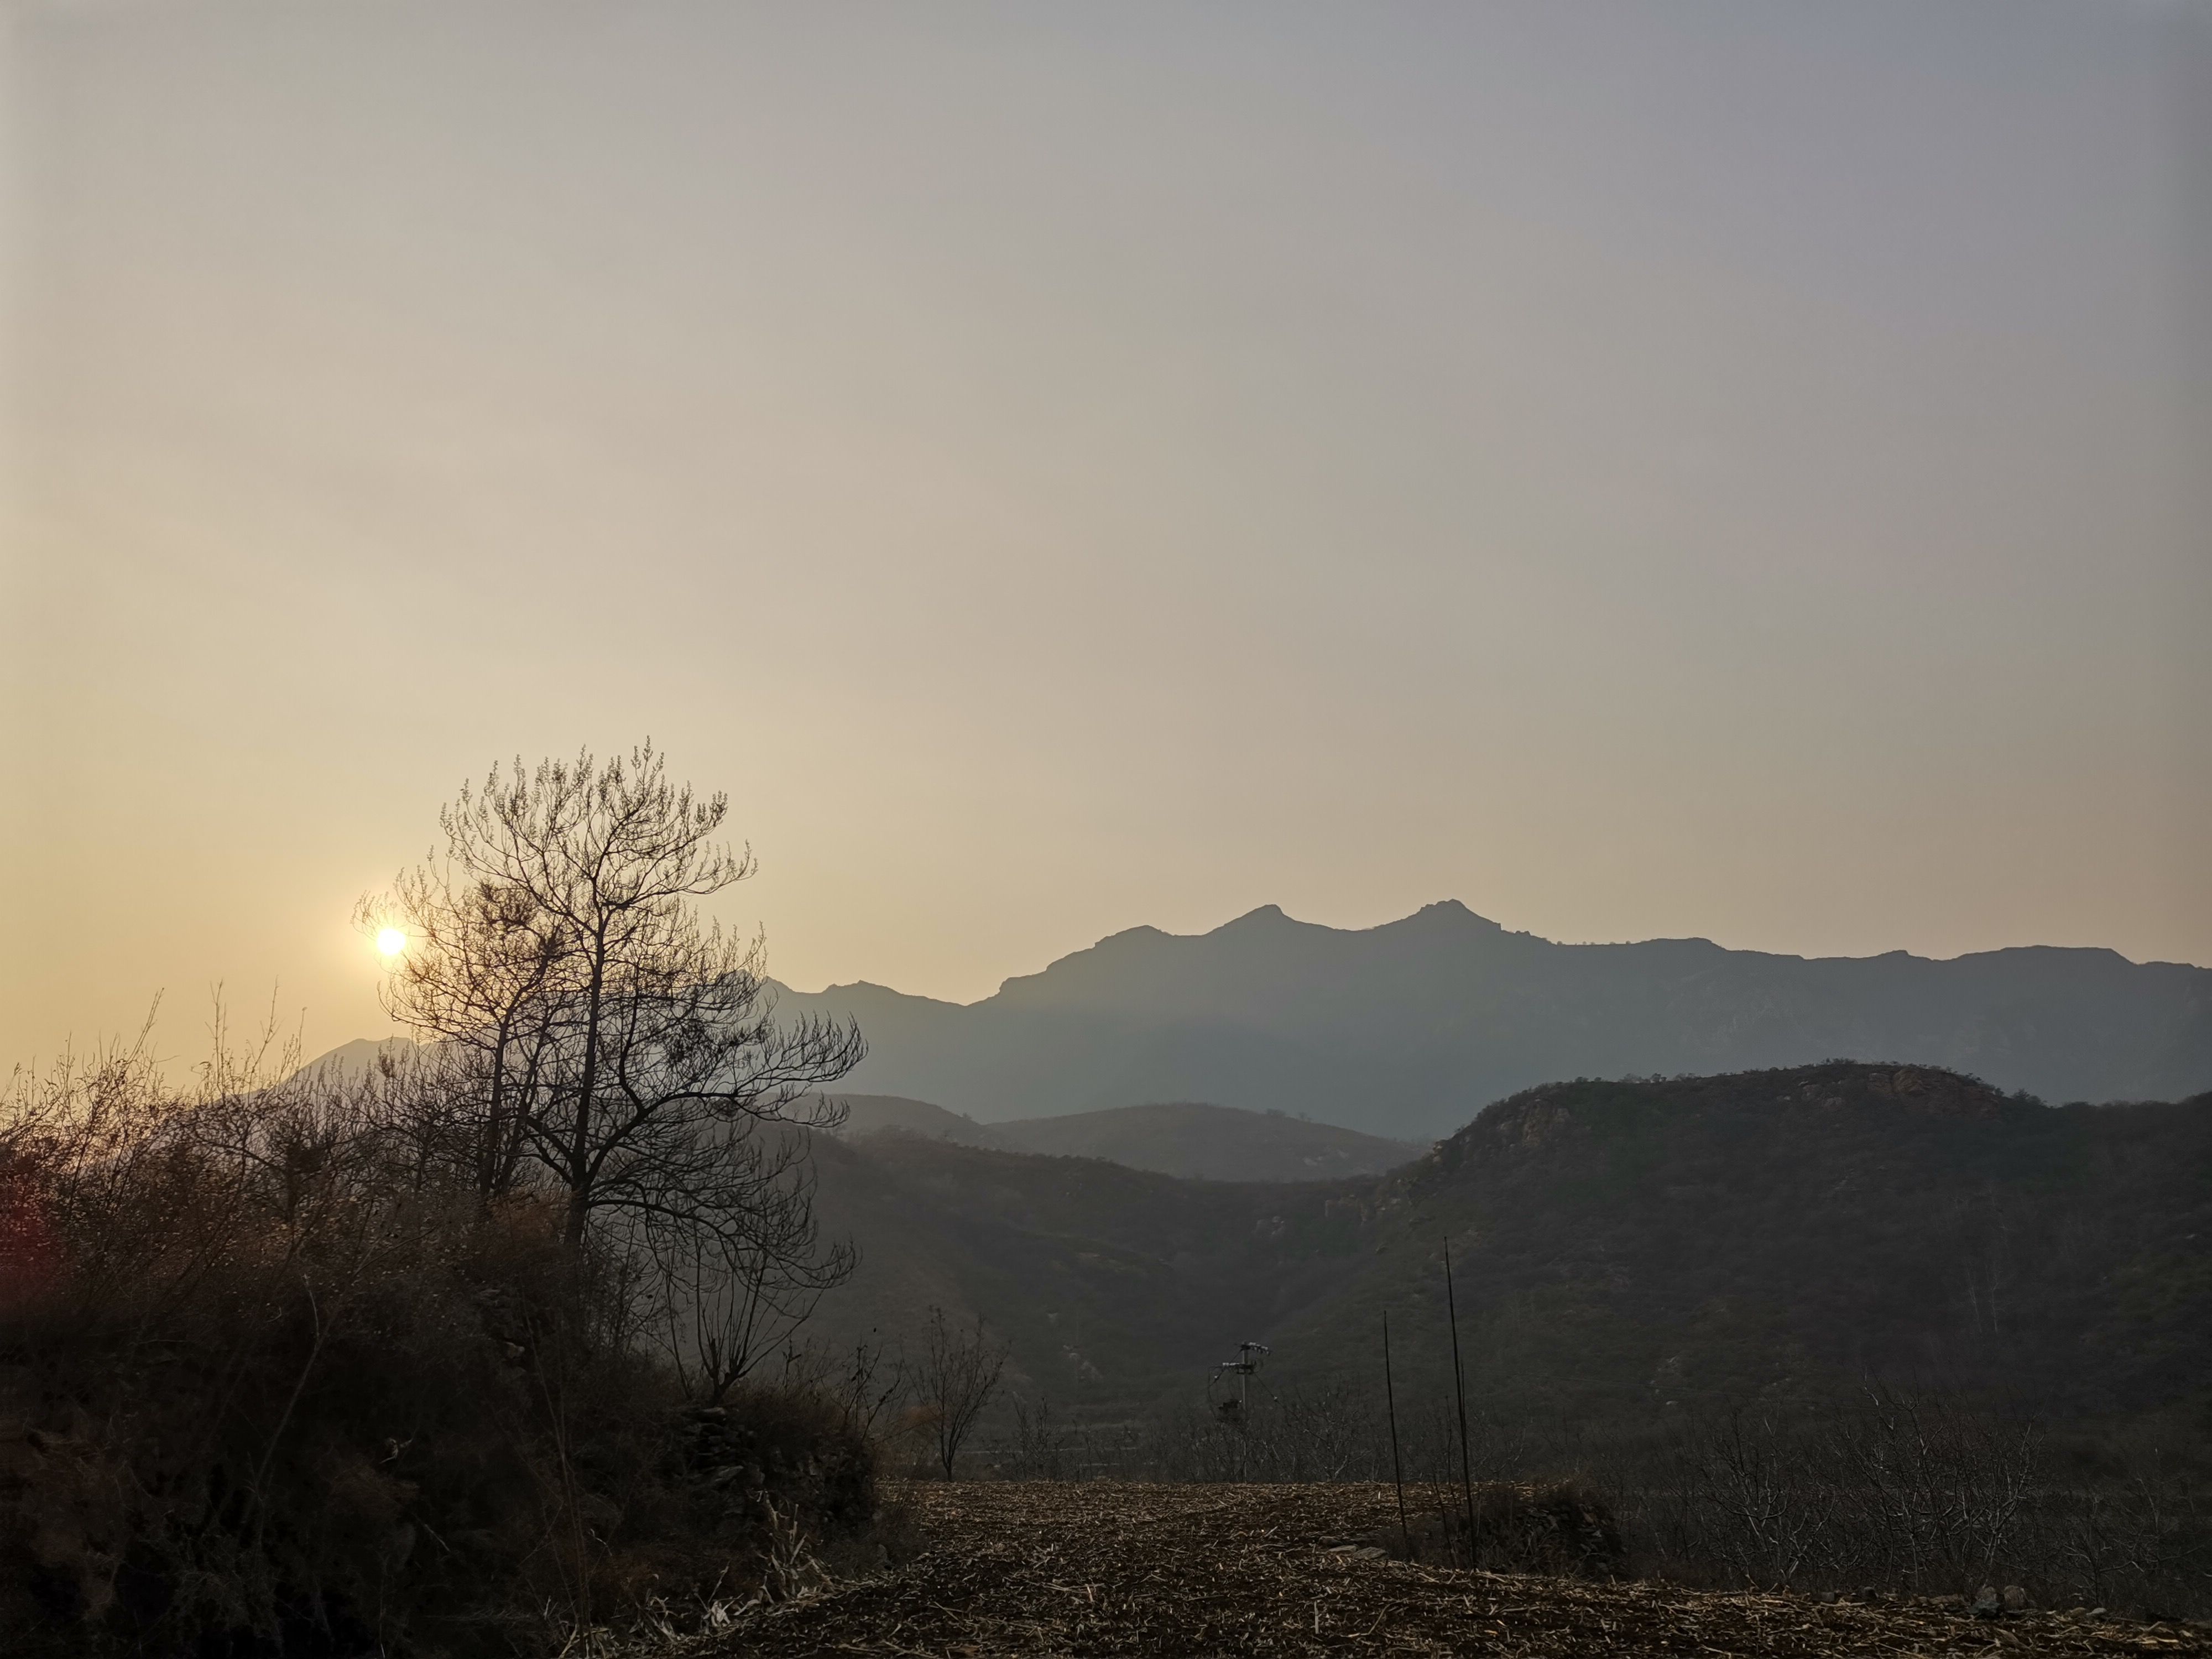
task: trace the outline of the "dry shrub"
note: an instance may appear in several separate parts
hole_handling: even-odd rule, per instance
[[[735,1390],[720,1403],[693,1406],[683,1413],[682,1465],[692,1483],[720,1494],[722,1524],[741,1529],[748,1517],[804,1516],[823,1536],[865,1531],[877,1511],[874,1461],[868,1442],[854,1431],[836,1401],[795,1389],[763,1387]]]
[[[1488,1570],[1601,1580],[1626,1577],[1627,1555],[1613,1515],[1598,1494],[1573,1482],[1540,1485],[1486,1483],[1473,1489],[1474,1549],[1468,1550],[1468,1497],[1462,1490],[1438,1486],[1408,1493],[1408,1525],[1383,1528],[1368,1541],[1394,1556],[1437,1565],[1477,1565]]]
[[[242,1084],[219,1067],[190,1096],[166,1090],[140,1048],[18,1083],[0,1109],[0,1648],[13,1653],[112,1651],[213,1654],[532,1651],[652,1603],[686,1605],[790,1579],[812,1544],[867,1525],[874,1500],[868,1447],[831,1406],[793,1391],[743,1393],[712,1416],[688,1407],[673,1375],[635,1342],[637,1284],[618,1255],[563,1244],[559,1206],[526,1195],[490,1203],[423,1158],[406,1130],[422,1115],[404,1078]]]

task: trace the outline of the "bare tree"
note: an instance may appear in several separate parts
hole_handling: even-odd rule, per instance
[[[644,1290],[617,1298],[630,1322],[615,1339],[654,1334],[700,1392],[719,1399],[810,1316],[819,1296],[853,1271],[854,1251],[818,1238],[806,1129],[835,1127],[842,1113],[820,1093],[866,1052],[856,1027],[815,1018],[778,1023],[757,939],[748,943],[701,919],[698,903],[752,873],[752,858],[719,842],[727,802],[668,781],[663,757],[647,744],[629,756],[498,769],[441,812],[444,847],[359,908],[363,922],[401,928],[408,939],[384,990],[390,1014],[426,1039],[398,1123],[424,1167],[472,1185],[483,1208],[528,1194],[558,1205],[567,1249]]]
[[[859,1255],[849,1243],[820,1243],[814,1204],[814,1183],[804,1133],[794,1129],[778,1136],[758,1138],[743,1149],[754,1202],[743,1228],[659,1230],[653,1237],[657,1260],[670,1293],[664,1311],[666,1347],[680,1375],[707,1399],[716,1402],[775,1352],[785,1352],[823,1294],[851,1276]]]
[[[761,1224],[789,1202],[791,1162],[756,1131],[777,1125],[834,1126],[836,1110],[818,1094],[866,1053],[856,1027],[811,1018],[779,1025],[763,975],[761,950],[700,921],[696,904],[752,873],[752,860],[714,839],[727,812],[724,795],[702,799],[666,780],[663,757],[647,744],[629,757],[499,769],[441,813],[445,850],[399,878],[390,896],[363,902],[362,917],[404,928],[410,941],[386,989],[392,1016],[462,1057],[471,1080],[459,1146],[488,1199],[511,1189],[532,1170],[560,1189],[572,1249],[595,1227],[659,1244],[683,1236],[787,1261],[791,1228]]]
[[[783,1384],[830,1400],[854,1432],[872,1442],[897,1437],[901,1432],[894,1424],[897,1404],[909,1396],[914,1376],[902,1348],[887,1346],[873,1331],[848,1348],[827,1349],[811,1343],[787,1345],[782,1355]]]
[[[527,888],[474,868],[449,807],[441,817],[448,840],[447,854],[399,875],[389,896],[362,900],[358,919],[369,925],[403,921],[410,939],[382,990],[387,1012],[436,1045],[433,1054],[414,1062],[444,1072],[446,1086],[430,1096],[445,1109],[417,1121],[426,1143],[442,1145],[452,1163],[470,1174],[485,1205],[516,1186],[531,1119],[542,1109],[561,1074],[564,969],[572,975],[575,937],[562,917],[544,907]]]
[[[933,1413],[937,1455],[946,1480],[952,1480],[958,1451],[998,1389],[1009,1350],[1007,1343],[990,1340],[980,1314],[971,1328],[954,1326],[940,1307],[931,1307],[920,1376],[924,1403]]]

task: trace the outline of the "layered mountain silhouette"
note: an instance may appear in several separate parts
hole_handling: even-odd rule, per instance
[[[1149,1101],[1193,1101],[1288,1112],[1386,1137],[1426,1139],[1459,1127],[1484,1106],[1525,1087],[1564,1078],[1707,1074],[1846,1058],[1948,1066],[2053,1102],[2176,1098],[2212,1087],[2212,969],[2132,962],[2109,950],[2028,946],[1934,961],[1899,951],[1869,958],[1808,958],[1724,948],[1703,939],[1570,945],[1510,931],[1449,900],[1370,930],[1341,930],[1295,921],[1271,905],[1195,937],[1139,927],[1111,936],[970,1006],[939,1001],[865,983],[782,995],[783,1009],[856,1018],[871,1048],[850,1089],[932,1101],[986,1122],[1091,1111]]]
[[[996,1150],[1097,1159],[1174,1176],[1236,1182],[1296,1182],[1377,1173],[1403,1164],[1427,1149],[1424,1145],[1383,1139],[1273,1112],[1261,1113],[1197,1103],[1146,1104],[988,1125],[927,1103],[896,1096],[836,1096],[848,1113],[841,1132],[848,1140],[884,1133],[914,1135]]]

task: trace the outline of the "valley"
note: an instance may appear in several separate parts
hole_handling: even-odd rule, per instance
[[[905,1133],[822,1140],[817,1152],[823,1226],[859,1244],[859,1273],[821,1304],[816,1333],[830,1341],[897,1338],[928,1305],[981,1316],[1012,1344],[1009,1386],[1024,1397],[1105,1417],[1200,1405],[1206,1371],[1245,1339],[1268,1343],[1276,1388],[1376,1387],[1380,1316],[1389,1313],[1402,1380],[1427,1401],[1450,1376],[1441,1251],[1451,1239],[1470,1393],[1492,1415],[1626,1426],[1705,1401],[1820,1398],[1875,1377],[1976,1392],[2071,1420],[2166,1422],[2181,1438],[2201,1443],[2212,1400],[2212,1096],[2172,1104],[2050,1108],[1940,1069],[1837,1064],[1702,1079],[1554,1084],[1503,1101],[1421,1156],[1382,1174],[1295,1183],[1188,1181],[1096,1158],[1038,1156]]]

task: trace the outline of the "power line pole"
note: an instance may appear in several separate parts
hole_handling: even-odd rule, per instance
[[[1462,1471],[1462,1481],[1469,1567],[1474,1567],[1477,1563],[1474,1512],[1472,1496],[1471,1464],[1466,1416],[1463,1371],[1456,1322],[1455,1302],[1447,1235],[1443,1243],[1443,1261],[1455,1376],[1455,1389]]]

